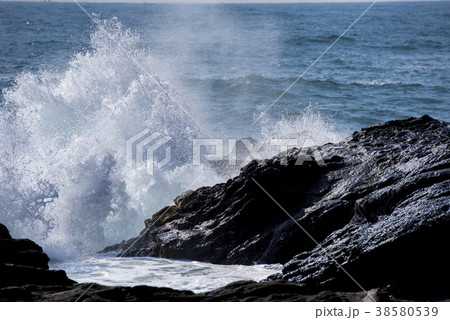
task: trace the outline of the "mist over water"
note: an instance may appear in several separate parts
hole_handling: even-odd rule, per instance
[[[17,21],[16,30],[8,29],[12,22],[0,15],[6,33],[29,28],[24,34],[17,34],[22,51],[15,51],[13,42],[0,49],[7,62],[1,79],[0,135],[0,221],[8,226],[13,236],[34,239],[53,259],[64,260],[92,254],[108,245],[136,236],[144,226],[144,221],[188,188],[192,189],[224,181],[232,175],[220,175],[206,163],[200,166],[192,165],[192,138],[242,138],[250,136],[257,139],[297,139],[299,147],[338,141],[355,129],[386,120],[427,113],[445,120],[449,94],[444,85],[449,73],[446,55],[441,55],[449,41],[439,33],[431,40],[417,40],[417,32],[399,31],[405,39],[399,45],[397,39],[386,39],[370,15],[361,27],[345,37],[334,50],[256,123],[252,123],[361,12],[361,5],[327,7],[340,13],[331,15],[336,20],[328,30],[318,6],[220,6],[86,5],[90,12],[100,12],[95,18],[116,42],[80,12],[65,4],[43,7],[30,3],[37,9]],[[171,161],[152,176],[126,165],[126,141],[144,128],[170,137]],[[60,35],[62,26],[50,19],[52,10],[66,18],[80,34]],[[389,8],[373,12],[385,22],[394,23]],[[423,21],[422,17],[409,14],[409,21]],[[196,124],[182,109],[180,105],[201,125]],[[275,155],[271,152],[260,154],[266,158]],[[432,54],[427,50],[432,44],[435,48]],[[379,54],[366,55],[371,49]]]

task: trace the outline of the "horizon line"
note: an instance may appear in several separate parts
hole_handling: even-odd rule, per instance
[[[370,3],[375,1],[373,0],[283,0],[279,1],[275,0],[201,0],[133,0],[129,1],[123,0],[83,0],[77,2],[82,3],[102,3],[106,4],[110,3],[121,4],[146,4],[144,3],[153,4],[297,4],[310,4],[353,3]],[[75,2],[72,0],[0,0],[0,3],[11,2],[34,3],[66,3]],[[418,2],[449,2],[450,0],[378,0],[377,3],[390,3],[395,2],[399,3]]]

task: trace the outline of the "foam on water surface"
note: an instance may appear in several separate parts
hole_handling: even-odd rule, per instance
[[[52,263],[51,267],[55,269],[64,269],[70,278],[80,282],[95,282],[101,284],[113,286],[127,286],[144,285],[160,287],[168,287],[180,290],[190,290],[198,293],[213,290],[235,281],[248,280],[259,281],[274,273],[281,271],[281,265],[256,265],[252,266],[238,265],[219,265],[202,262],[165,259],[159,258],[132,258],[126,257],[118,259],[113,257],[95,257],[60,263]]]

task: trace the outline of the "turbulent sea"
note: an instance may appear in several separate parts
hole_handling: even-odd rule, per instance
[[[264,141],[277,138],[296,139],[298,146],[336,142],[360,128],[388,120],[427,114],[440,120],[450,121],[450,2],[377,3],[344,35],[339,37],[368,7],[370,3],[314,4],[190,5],[138,4],[82,4],[85,12],[74,3],[28,3],[0,2],[0,222],[6,225],[14,237],[29,238],[40,244],[52,259],[52,268],[64,268],[74,280],[127,285],[147,284],[202,291],[216,288],[234,280],[261,279],[278,270],[280,266],[219,266],[206,263],[149,258],[122,258],[109,269],[115,258],[95,254],[104,247],[138,235],[144,226],[144,221],[183,191],[222,182],[231,176],[218,173],[207,164],[192,165],[192,138],[216,138],[235,139],[250,137]],[[171,161],[152,175],[126,165],[126,141],[145,128],[171,138]],[[262,152],[261,157],[270,157],[274,153]]]

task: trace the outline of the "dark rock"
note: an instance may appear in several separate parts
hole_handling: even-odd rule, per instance
[[[450,297],[450,276],[448,272],[450,265],[447,255],[446,248],[450,242],[450,151],[449,126],[427,117],[402,121],[394,121],[369,128],[355,134],[349,139],[349,143],[363,144],[370,154],[370,160],[364,173],[364,182],[355,185],[355,191],[350,192],[346,198],[354,198],[353,218],[346,226],[333,232],[322,241],[321,245],[297,255],[284,266],[282,278],[326,290],[356,290],[360,289],[337,265],[330,257],[332,257],[365,288],[386,287],[397,297],[415,300],[438,300]],[[380,144],[373,148],[373,142],[380,139]],[[337,190],[347,189],[345,184]]]
[[[155,302],[176,301],[191,302],[222,302],[267,301],[332,301],[336,302],[345,301],[368,301],[367,293],[363,292],[341,292],[323,291],[316,294],[309,294],[304,291],[302,286],[294,283],[285,281],[258,283],[250,281],[242,281],[240,282],[232,283],[222,288],[207,293],[195,294],[190,291],[183,291],[166,288],[159,288],[143,286],[129,287],[111,287],[87,283],[68,286],[45,286],[27,285],[20,287],[12,287],[0,288],[0,301],[23,301],[84,302],[111,302],[115,301],[138,302],[142,301]],[[370,292],[371,296],[377,301],[398,301],[387,291],[377,289]]]
[[[55,288],[51,291],[41,292],[38,287],[30,288],[31,295],[35,301],[73,302],[77,301],[82,302],[108,302],[112,301],[135,302],[146,301],[150,302],[181,301],[201,301],[192,291],[181,291],[168,288],[158,288],[145,286],[127,287],[112,287],[95,284],[85,283],[64,288]]]
[[[324,250],[341,264],[343,268],[365,288],[380,287],[389,287],[391,292],[397,297],[410,300],[437,300],[450,297],[450,276],[448,272],[450,265],[446,248],[450,240],[450,221],[448,207],[449,199],[444,197],[445,191],[449,195],[450,185],[448,181],[433,186],[435,192],[432,196],[421,190],[412,195],[408,204],[402,205],[389,215],[381,218],[374,222],[366,221],[355,222],[333,233],[322,242],[323,249],[318,247],[298,255],[285,265],[282,278],[308,285],[313,285],[321,290],[357,290],[355,283],[325,254]],[[431,208],[425,213],[420,205],[423,200]]]
[[[318,246],[296,223],[300,224],[315,240],[322,242],[335,232],[354,233],[355,239],[346,239],[353,248],[358,242],[357,234],[364,230],[372,242],[367,246],[374,247],[379,243],[391,242],[408,233],[414,233],[426,225],[443,222],[448,216],[449,194],[447,190],[450,175],[449,126],[427,116],[389,122],[363,129],[340,143],[323,145],[319,148],[292,149],[285,153],[264,162],[252,161],[242,169],[240,175],[224,183],[187,192],[175,199],[175,205],[165,208],[146,221],[146,227],[139,237],[105,249],[104,251],[118,250],[126,256],[150,256],[208,261],[222,264],[285,263],[295,255],[309,252]],[[263,187],[293,218],[295,223],[257,184]],[[385,232],[381,227],[392,226]],[[372,229],[373,225],[381,228]]]
[[[49,259],[47,255],[43,252],[42,248],[36,244],[32,241],[27,239],[7,239],[9,240],[2,239],[0,242],[0,263],[5,263],[18,265],[35,267],[39,268],[48,269],[48,263]]]
[[[12,239],[7,229],[4,225],[0,224],[1,239],[0,240],[0,288],[20,286],[29,284],[48,285],[67,285],[75,283],[67,277],[64,271],[49,270],[48,262],[49,260],[48,256],[43,252],[42,248],[32,241],[27,239]],[[15,295],[21,293],[20,289],[14,289],[11,294]]]
[[[286,281],[280,281],[262,282],[258,283],[251,281],[239,281],[213,291],[200,295],[203,301],[275,301],[283,302],[292,301],[300,301],[304,302],[309,301],[333,301],[337,302],[354,301],[370,301],[366,292],[360,291],[338,292],[340,291],[322,291],[314,294],[310,294],[305,286]],[[389,292],[383,290],[375,289],[370,291],[370,296],[377,301],[397,301]]]
[[[239,282],[202,294],[165,288],[139,287],[108,287],[95,284],[74,284],[61,272],[35,267],[24,256],[42,253],[35,245],[3,236],[13,246],[11,250],[4,245],[0,251],[0,277],[0,300],[43,301],[343,301],[366,301],[371,298],[380,301],[415,300],[445,300],[450,298],[450,280],[447,252],[450,224],[450,129],[448,124],[424,116],[400,121],[392,121],[361,130],[339,144],[327,144],[318,148],[294,149],[264,162],[252,162],[242,169],[240,175],[222,184],[186,192],[175,199],[175,205],[164,208],[145,222],[146,226],[139,237],[105,249],[118,250],[119,254],[203,260],[219,263],[258,263],[286,262],[282,273],[270,277],[266,283]],[[272,199],[259,187],[261,186],[271,195]],[[278,207],[273,198],[284,208]]]
[[[67,285],[75,283],[67,277],[65,272],[60,270],[50,270],[32,267],[7,264],[0,263],[0,287],[20,286],[29,284],[44,285]]]
[[[0,240],[5,239],[11,239],[11,237],[7,228],[2,224],[0,224]]]
[[[311,288],[305,285],[278,279],[283,275],[274,276],[273,281],[257,283],[252,281],[243,281],[232,283],[222,288],[201,294],[195,294],[191,291],[143,286],[127,287],[112,287],[91,283],[76,284],[73,280],[68,279],[64,271],[56,271],[28,266],[0,263],[0,301],[63,301],[67,302],[84,301],[184,301],[190,302],[199,301],[321,301],[368,301],[369,297],[365,291],[324,291],[312,292]],[[399,301],[389,290],[372,289],[369,293],[371,298],[377,301]],[[35,243],[29,245],[35,248]]]
[[[147,255],[210,261],[214,263],[260,263],[287,262],[281,275],[272,275],[271,280],[284,279],[305,285],[308,294],[316,294],[322,290],[341,291],[359,291],[363,288],[388,288],[394,295],[405,299],[432,300],[448,299],[450,292],[449,264],[445,248],[450,242],[450,129],[448,123],[442,123],[427,116],[393,121],[366,128],[337,144],[327,144],[319,148],[292,149],[263,163],[253,161],[243,168],[239,176],[225,183],[188,192],[175,199],[175,205],[160,212],[146,222],[147,227],[133,246],[128,250],[127,255]],[[292,220],[257,184],[263,187],[293,218]],[[337,262],[359,282],[359,287],[335,262]],[[130,245],[129,241],[115,247],[122,251]]]

